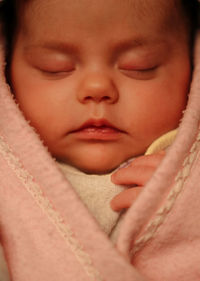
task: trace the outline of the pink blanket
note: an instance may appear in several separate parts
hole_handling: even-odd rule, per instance
[[[200,119],[200,33],[197,37],[195,56],[195,69],[188,104],[175,141],[161,164],[138,198],[134,203],[125,216],[116,247],[112,243],[99,226],[60,171],[38,136],[25,120],[13,99],[8,86],[5,82],[3,67],[0,73],[0,238],[3,245],[11,279],[15,281],[61,281],[66,280],[73,281],[152,281],[200,281],[200,129],[199,125]],[[3,47],[1,46],[0,62],[4,61]]]

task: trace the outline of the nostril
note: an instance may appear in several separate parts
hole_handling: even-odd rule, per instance
[[[86,95],[85,100],[91,100],[93,98],[91,96],[87,96]]]
[[[104,96],[103,95],[102,100],[109,100],[111,98],[108,96]]]
[[[106,96],[100,96],[95,98],[96,101],[100,102],[104,101],[108,101],[112,98],[108,95],[104,95]]]
[[[104,101],[110,100],[110,96],[106,95],[107,96],[97,96],[99,95],[95,96],[90,95],[86,96],[85,95],[85,99],[84,97],[85,101],[87,101],[94,100],[99,102]]]

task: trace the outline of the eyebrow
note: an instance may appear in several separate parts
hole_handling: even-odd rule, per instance
[[[149,46],[154,44],[159,41],[157,39],[156,41],[150,40],[146,39],[148,38],[139,37],[137,38],[131,39],[133,38],[121,40],[117,42],[113,43],[112,42],[111,48],[118,52],[124,51],[130,49],[136,49],[140,47],[144,47]]]
[[[149,41],[148,39],[141,37],[136,38],[122,39],[116,42],[112,42],[108,48],[115,51],[117,53],[128,50],[132,48],[135,49],[141,47],[147,47],[154,44],[163,43],[163,41],[159,40],[154,40],[150,39]],[[48,41],[46,42],[42,42],[38,44],[36,44],[30,45],[25,48],[28,50],[34,48],[39,48],[51,50],[59,51],[63,53],[69,52],[73,54],[79,54],[80,52],[80,47],[76,44],[60,41]]]
[[[79,48],[74,44],[64,42],[50,41],[48,42],[40,42],[36,44],[32,44],[25,47],[25,49],[29,51],[31,49],[36,48],[52,50],[59,51],[62,53],[69,52],[75,53],[79,52]]]

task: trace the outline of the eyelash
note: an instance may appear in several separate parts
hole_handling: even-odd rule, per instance
[[[125,75],[130,78],[138,80],[147,80],[152,78],[152,76],[158,67],[159,66],[152,66],[154,67],[143,69],[133,69],[119,68],[120,71]],[[41,69],[39,69],[44,75],[52,79],[63,78],[72,74],[75,69],[74,69],[67,71],[49,71]]]
[[[151,78],[152,78],[152,76],[155,72],[157,70],[158,66],[154,66],[154,67],[143,69],[130,69],[120,68],[120,71],[125,75],[133,79],[142,80],[147,80]]]
[[[66,71],[50,71],[39,69],[42,73],[43,74],[46,76],[48,76],[52,78],[66,77],[67,76],[71,75],[75,69],[74,70]]]

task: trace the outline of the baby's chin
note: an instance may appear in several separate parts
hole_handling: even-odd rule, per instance
[[[87,161],[83,162],[77,161],[71,161],[63,159],[57,159],[67,164],[87,174],[95,174],[99,175],[108,174],[110,173],[120,166],[124,161],[116,161],[114,164],[113,161],[107,161],[107,164],[105,160],[103,161]]]
[[[118,166],[113,166],[115,167],[107,167],[109,168],[101,167],[74,167],[76,168],[83,172],[87,174],[91,174],[92,176],[92,174],[101,175],[108,174],[115,170]]]
[[[97,144],[89,147],[89,150],[87,146],[79,148],[73,149],[72,148],[65,151],[58,155],[52,155],[57,159],[71,166],[76,168],[81,171],[88,174],[98,174],[96,175],[106,174],[110,173],[119,167],[123,163],[137,155],[136,152],[124,149],[120,147],[111,146],[107,145],[101,145]]]
[[[110,173],[117,168],[120,164],[116,164],[111,166],[110,165],[104,166],[100,163],[95,163],[95,165],[90,165],[89,163],[84,165],[77,165],[74,163],[68,163],[73,166],[79,170],[87,174],[95,174],[99,175],[108,174]]]

